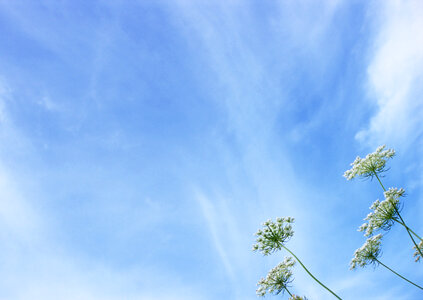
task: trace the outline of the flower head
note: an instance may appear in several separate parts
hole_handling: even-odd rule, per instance
[[[422,257],[417,248],[415,247],[417,246],[412,247],[417,250],[415,251],[414,255],[415,259],[416,262],[420,261],[420,260]],[[419,241],[421,242],[418,245],[418,246],[421,252],[422,251],[423,253],[423,241]]]
[[[363,246],[355,251],[353,258],[350,264],[351,265],[350,269],[355,269],[357,266],[364,267],[369,264],[374,264],[378,262],[377,259],[381,252],[380,248],[382,235],[378,233],[378,235],[368,238]]]
[[[283,293],[287,287],[293,280],[292,275],[293,275],[290,269],[296,264],[292,257],[286,257],[283,262],[279,264],[271,270],[270,270],[266,278],[262,278],[257,285],[259,286],[256,292],[258,296],[265,296],[266,293],[272,293],[276,295],[282,292]]]
[[[295,295],[293,295],[288,299],[291,300],[306,300],[309,299],[304,296],[303,297],[299,296],[298,296],[294,294]]]
[[[253,251],[261,251],[264,255],[268,255],[277,250],[280,250],[285,242],[287,242],[293,235],[292,223],[294,222],[294,218],[288,217],[286,218],[277,218],[275,222],[269,220],[263,223],[263,228],[258,230],[255,236],[257,236],[256,242],[253,246]]]
[[[395,155],[395,151],[393,149],[389,149],[385,150],[385,145],[378,147],[375,152],[369,154],[364,158],[357,157],[353,163],[351,164],[352,168],[346,171],[343,176],[348,180],[350,180],[357,176],[368,177],[373,177],[375,174],[383,172],[385,169],[386,161],[391,158]]]
[[[398,218],[398,213],[400,210],[400,202],[399,198],[404,195],[405,192],[404,189],[391,188],[384,193],[385,200],[381,201],[377,200],[372,204],[370,208],[374,212],[370,212],[364,220],[368,222],[361,225],[358,231],[364,231],[366,236],[372,235],[374,231],[379,230],[377,229],[389,230],[390,228]]]

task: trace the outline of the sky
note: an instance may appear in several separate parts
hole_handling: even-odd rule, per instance
[[[0,299],[30,299],[245,300],[256,299],[256,282],[288,254],[281,251],[265,257],[251,251],[255,233],[265,219],[288,216],[295,217],[294,236],[287,245],[305,264],[312,273],[344,299],[419,299],[421,292],[380,266],[349,271],[351,256],[366,240],[357,230],[373,201],[384,196],[376,181],[346,180],[341,176],[357,155],[364,156],[383,143],[397,151],[382,182],[388,187],[403,187],[406,191],[402,215],[414,231],[423,232],[423,80],[423,1],[267,1],[238,0],[216,1],[187,0],[93,1],[64,0],[60,1],[0,1]],[[422,265],[414,263],[412,245],[403,229],[396,226],[383,239],[382,261],[401,274],[418,283],[423,283]],[[291,291],[312,299],[328,299],[332,297],[296,265]],[[288,299],[280,294],[267,299]]]

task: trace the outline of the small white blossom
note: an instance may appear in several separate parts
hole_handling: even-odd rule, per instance
[[[303,297],[295,295],[294,293],[289,299],[290,300],[307,300],[309,299],[304,296]]]
[[[368,223],[364,223],[359,227],[358,231],[363,232],[363,231],[367,231],[368,225]]]
[[[357,176],[368,177],[373,177],[377,173],[383,172],[385,169],[386,161],[391,158],[395,155],[395,151],[393,149],[389,149],[385,150],[386,145],[384,145],[377,148],[375,152],[369,154],[364,158],[357,157],[353,163],[351,164],[352,168],[346,171],[343,176],[348,180],[350,180]]]
[[[354,269],[358,266],[360,267],[364,267],[369,264],[377,263],[377,259],[380,254],[380,248],[382,235],[378,233],[378,235],[368,238],[363,246],[355,251],[353,258],[350,264],[350,269]]]
[[[415,245],[413,248],[417,250],[415,251],[414,255],[415,259],[416,262],[420,261],[421,257],[422,259],[421,255],[417,249]],[[421,242],[418,245],[419,249],[423,252],[423,241],[419,241]]]
[[[381,229],[385,230],[389,230],[390,228],[398,218],[398,213],[400,209],[400,202],[399,198],[404,195],[405,192],[404,189],[391,188],[384,193],[385,200],[381,201],[377,200],[369,207],[374,211],[370,212],[364,220],[368,222],[361,225],[358,230],[359,231],[365,232],[364,236],[369,236],[373,234],[374,231]]]
[[[291,283],[293,279],[292,277],[293,275],[290,269],[295,265],[295,261],[290,257],[286,257],[283,262],[279,264],[271,270],[270,270],[266,278],[262,278],[257,285],[259,286],[256,292],[258,296],[265,296],[266,293],[271,294],[271,293],[276,294],[283,293],[287,287],[287,285]]]
[[[263,228],[258,230],[256,234],[257,237],[256,242],[253,246],[252,251],[261,251],[264,255],[268,255],[277,250],[281,249],[283,244],[289,240],[293,235],[292,223],[294,222],[294,218],[288,217],[286,218],[277,218],[275,222],[269,220],[263,223]]]
[[[405,194],[405,190],[403,188],[397,189],[399,188],[389,188],[388,190],[384,192],[385,199],[395,199],[401,197]]]

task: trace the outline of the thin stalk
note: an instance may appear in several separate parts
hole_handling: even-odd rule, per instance
[[[423,290],[423,288],[409,280],[396,272],[381,262],[376,258],[375,259],[376,261],[383,266],[401,278],[417,287]]]
[[[291,298],[293,296],[291,292],[289,291],[287,287],[285,287],[285,289],[288,293],[290,296]]]
[[[286,247],[283,245],[281,245],[284,249],[288,251],[289,253],[295,257],[295,258],[299,263],[311,277],[323,287],[327,290],[337,298],[341,300],[343,300],[331,290],[322,283],[314,276],[310,273],[310,272],[298,258],[297,256]]]
[[[384,191],[385,193],[386,191],[386,190],[378,176],[376,172],[374,171],[373,171],[376,177]]]
[[[422,252],[415,241],[410,232],[409,228],[405,223],[405,222],[399,212],[395,205],[394,204],[394,208],[401,221],[405,227],[405,230],[406,228],[408,234],[420,255],[423,257],[423,253]],[[373,171],[381,186],[386,193],[386,190],[378,176],[376,172],[374,171]]]
[[[410,228],[406,225],[402,223],[402,222],[395,219],[392,219],[396,222],[400,224],[410,231],[414,236],[423,241],[423,239]]]
[[[410,230],[409,228],[405,223],[399,212],[395,206],[394,207],[394,208],[404,226],[407,231],[408,234],[416,248],[422,257],[423,257],[423,253],[421,252],[420,248],[415,241],[410,232]]]

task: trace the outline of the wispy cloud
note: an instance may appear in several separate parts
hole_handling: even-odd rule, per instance
[[[311,187],[305,187],[290,159],[291,154],[286,148],[285,132],[295,130],[297,123],[287,124],[282,128],[276,127],[281,117],[293,119],[290,111],[298,99],[289,97],[286,91],[293,84],[299,84],[300,78],[291,77],[298,66],[312,69],[313,75],[324,74],[326,65],[337,48],[331,49],[332,53],[322,53],[331,23],[337,11],[337,2],[330,3],[317,13],[306,5],[296,4],[291,5],[275,4],[264,20],[270,20],[270,28],[263,29],[261,19],[256,18],[254,4],[247,2],[234,1],[227,5],[219,2],[209,5],[180,1],[178,6],[172,10],[185,37],[196,53],[196,57],[206,65],[204,73],[213,79],[210,89],[214,91],[210,99],[221,105],[225,118],[225,128],[218,132],[219,139],[214,139],[215,152],[214,159],[224,161],[224,171],[230,187],[221,192],[230,199],[226,202],[219,197],[219,193],[196,193],[195,197],[199,204],[211,235],[212,244],[219,255],[229,277],[236,278],[232,280],[233,290],[238,290],[237,282],[244,282],[239,288],[238,294],[244,297],[252,297],[254,286],[250,283],[258,280],[277,258],[261,259],[259,255],[248,253],[254,239],[252,235],[264,220],[270,217],[293,215],[300,221],[295,227],[299,232],[291,244],[309,262],[320,255],[305,250],[318,238],[313,232],[320,216],[316,211],[305,208],[320,200]],[[327,295],[298,270],[296,284],[302,292],[311,296],[318,295],[323,298]],[[213,182],[211,173],[209,182],[199,183],[199,190],[212,186],[211,191],[222,190],[221,181]],[[307,60],[317,59],[315,64],[305,66]],[[230,146],[222,141],[225,136],[232,141]],[[251,290],[245,292],[245,282],[249,282]],[[247,194],[241,195],[238,190],[249,190]],[[318,115],[320,123],[326,116]],[[316,122],[314,113],[310,123]],[[330,201],[322,201],[323,208]],[[334,45],[341,41],[331,40]],[[258,261],[251,262],[256,256]],[[281,252],[279,258],[286,254]],[[241,200],[234,200],[241,196]],[[260,266],[264,262],[266,267]]]
[[[414,144],[423,135],[423,128],[421,124],[423,117],[423,36],[421,32],[423,21],[421,15],[423,11],[423,3],[419,1],[409,1],[405,2],[393,1],[380,1],[378,8],[381,12],[376,21],[378,28],[372,50],[372,57],[368,69],[368,78],[369,98],[376,104],[376,113],[371,119],[368,128],[358,132],[356,137],[360,141],[374,146],[388,142],[392,144],[407,146]]]
[[[40,225],[41,221],[39,217],[34,210],[31,204],[26,201],[23,195],[19,192],[21,188],[11,177],[2,164],[0,164],[0,200],[1,198],[0,207],[0,233],[5,238],[9,238],[13,237],[14,242],[19,242],[21,241],[25,243],[28,240],[36,239],[37,235],[37,231]]]
[[[225,236],[223,233],[225,230],[229,230],[233,229],[233,226],[228,226],[227,221],[222,214],[222,211],[216,209],[214,204],[203,194],[199,192],[197,192],[196,198],[200,205],[205,219],[209,228],[212,240],[215,247],[217,251],[226,270],[228,276],[230,280],[234,280],[235,276],[233,268],[230,260],[227,253],[228,244],[224,242]],[[231,237],[236,237],[236,235],[234,236]]]
[[[374,148],[378,145],[386,144],[401,152],[403,162],[408,161],[403,168],[403,173],[408,173],[406,189],[411,190],[416,211],[423,212],[423,198],[416,192],[423,184],[423,162],[422,158],[423,150],[423,36],[421,32],[423,27],[423,1],[393,1],[379,1],[374,8],[378,13],[374,22],[376,35],[370,48],[371,57],[368,68],[368,81],[367,86],[369,103],[373,106],[375,111],[366,127],[356,134],[356,138],[361,144]]]

